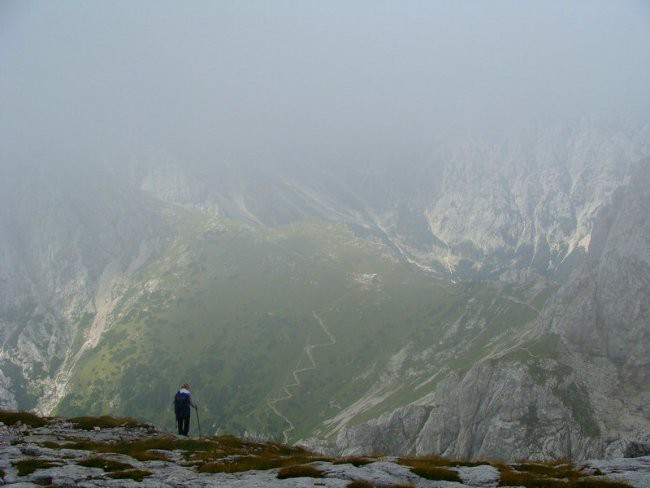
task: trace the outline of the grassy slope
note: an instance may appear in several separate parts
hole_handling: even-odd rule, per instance
[[[382,403],[357,414],[354,423],[425,395],[441,378],[416,388],[438,371],[464,371],[495,348],[513,342],[513,331],[521,330],[537,314],[530,308],[503,298],[496,287],[485,284],[452,284],[415,271],[392,258],[382,245],[356,238],[343,225],[305,222],[271,230],[256,230],[228,222],[217,222],[189,211],[178,210],[167,216],[178,229],[178,239],[161,255],[151,260],[125,295],[111,318],[112,326],[99,345],[81,361],[74,374],[69,395],[60,404],[59,413],[66,415],[96,414],[133,415],[172,427],[171,398],[180,381],[191,381],[196,400],[201,404],[201,421],[205,432],[219,428],[236,434],[246,430],[278,436],[289,425],[268,407],[267,400],[286,396],[283,386],[293,382],[293,370],[313,367],[298,374],[302,385],[290,388],[293,397],[276,403],[276,407],[295,424],[291,439],[303,437],[322,427],[321,423],[360,398],[379,380],[392,356],[409,344],[409,352],[401,365],[399,379],[382,376],[392,392]],[[337,341],[333,346],[314,315],[318,314]],[[305,345],[321,345],[312,349],[315,369],[305,354]]]

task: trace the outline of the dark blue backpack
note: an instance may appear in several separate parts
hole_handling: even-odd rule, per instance
[[[190,417],[190,395],[185,392],[178,391],[175,396],[174,403],[175,413],[177,417]]]

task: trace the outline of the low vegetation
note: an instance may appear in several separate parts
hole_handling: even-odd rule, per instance
[[[76,463],[82,466],[100,468],[107,472],[109,477],[115,479],[131,479],[140,482],[147,476],[151,475],[152,471],[136,469],[129,464],[97,456],[84,459]]]
[[[440,480],[458,482],[462,481],[457,471],[451,469],[432,466],[428,466],[423,464],[423,465],[412,468],[412,472],[420,477],[432,480]]]
[[[334,459],[331,463],[340,465],[343,464],[350,464],[356,467],[363,466],[372,463],[377,460],[372,458],[367,457],[355,456],[348,456],[350,457],[345,457]]]
[[[354,480],[352,481],[346,485],[346,488],[375,488],[374,484],[368,481],[364,480]]]
[[[499,486],[519,486],[527,488],[630,488],[630,485],[620,481],[595,478],[591,477],[600,473],[586,472],[565,460],[558,460],[538,463],[522,462],[509,465],[497,462],[469,462],[457,460],[453,460],[438,456],[427,456],[414,458],[400,458],[398,463],[410,467],[413,473],[424,478],[435,480],[456,481],[461,481],[457,471],[452,468],[459,467],[468,467],[488,464],[498,469],[500,474]]]
[[[144,478],[153,474],[151,471],[146,470],[132,469],[127,470],[112,472],[108,474],[109,477],[115,479],[131,479],[138,482],[142,482]]]
[[[77,417],[68,420],[80,430],[123,428],[136,430],[135,436],[123,438],[121,432],[114,440],[104,441],[92,440],[93,436],[74,434],[60,440],[38,442],[41,446],[51,449],[70,449],[88,451],[88,456],[76,461],[77,465],[104,470],[106,476],[115,479],[129,479],[139,482],[154,473],[112,458],[110,454],[125,455],[140,461],[171,461],[203,473],[230,473],[278,469],[277,477],[281,479],[299,477],[319,478],[325,476],[324,472],[311,463],[319,461],[338,465],[347,464],[359,467],[378,461],[378,456],[322,457],[303,448],[275,442],[256,442],[229,435],[198,438],[183,438],[158,432],[151,426],[130,418],[103,417]],[[439,456],[402,457],[396,462],[410,468],[412,473],[430,480],[461,482],[457,468],[489,464],[498,470],[500,475],[499,486],[519,486],[527,488],[630,488],[626,482],[604,478],[599,470],[585,470],[565,460],[542,462],[520,462],[512,464],[493,462],[471,462],[449,459]],[[0,421],[10,426],[23,424],[33,427],[41,427],[57,419],[42,418],[30,413],[0,411]],[[31,457],[12,462],[19,476],[27,476],[38,470],[62,466],[64,461]],[[374,486],[370,481],[360,479],[349,481],[346,488],[363,488]],[[408,484],[397,484],[393,488],[413,487]],[[6,474],[0,469],[0,478]]]
[[[133,467],[129,464],[97,456],[87,458],[77,461],[77,464],[82,466],[94,468],[99,468],[107,472],[123,471],[129,469],[133,469]]]
[[[254,432],[279,439],[286,431],[289,442],[312,436],[323,420],[339,413],[334,404],[351,405],[376,381],[402,343],[413,344],[413,353],[405,360],[404,370],[418,372],[379,404],[361,412],[351,421],[354,425],[419,399],[445,377],[447,356],[453,357],[452,370],[465,371],[503,341],[511,340],[509,332],[521,330],[537,314],[529,306],[500,298],[500,288],[490,284],[460,285],[415,271],[409,264],[389,258],[383,243],[359,237],[348,226],[304,221],[272,229],[251,228],[223,219],[215,220],[189,210],[175,209],[170,215],[170,229],[176,237],[175,244],[143,266],[113,310],[111,328],[74,372],[69,391],[58,407],[62,415],[106,414],[141,415],[171,429],[174,425],[168,410],[172,394],[167,379],[177,377],[180,357],[196,358],[186,375],[197,379],[194,384],[202,404],[212,407],[201,411],[201,422],[233,433]],[[470,321],[478,314],[485,315],[486,329],[478,335],[468,327],[455,327],[456,334],[443,334],[452,323]],[[349,381],[349,358],[354,358],[355,368],[372,372],[352,385]],[[435,342],[426,362],[419,353],[432,336],[445,335],[445,342]],[[284,398],[284,377],[292,381],[296,368],[300,382],[291,389],[291,402]],[[335,339],[335,345],[312,313],[323,309],[320,318]],[[308,345],[313,346],[314,367],[302,351]],[[111,407],[114,391],[120,391],[120,406]],[[422,384],[440,369],[444,371],[436,380]],[[321,434],[332,439],[335,433],[328,429]],[[530,297],[523,291],[518,295],[525,303]],[[285,418],[290,418],[295,429],[289,430]],[[270,408],[267,399],[272,399],[277,411]],[[323,303],[336,303],[336,307],[323,307]],[[146,284],[156,282],[155,291]],[[220,296],[218,304],[209,297]],[[205,374],[218,369],[219,375]],[[517,295],[514,287],[507,294]]]
[[[198,471],[211,473],[222,472],[229,473],[251,471],[257,471],[291,467],[298,465],[302,465],[317,461],[323,461],[325,459],[306,452],[302,450],[298,450],[292,453],[286,453],[282,454],[262,448],[245,455],[225,456],[222,454],[220,459],[210,462],[206,462],[198,465]]]
[[[601,479],[583,479],[572,482],[569,484],[571,488],[632,488],[632,485],[625,482]]]
[[[26,476],[30,474],[39,469],[44,469],[61,466],[62,463],[49,460],[45,460],[36,458],[25,458],[27,459],[22,459],[14,463],[15,468],[16,467],[18,476]]]
[[[257,471],[274,469],[289,465],[294,465],[296,462],[307,461],[303,458],[280,457],[270,456],[251,456],[249,457],[241,457],[234,459],[229,459],[224,461],[210,462],[201,465],[197,468],[200,472],[213,473],[230,473],[252,471]]]
[[[400,458],[398,462],[403,465],[413,467],[417,465],[425,464],[429,466],[452,467],[473,467],[492,463],[481,461],[471,461],[456,460],[434,455],[427,455],[414,458],[407,458],[409,457]]]
[[[565,461],[552,461],[544,463],[520,463],[509,466],[501,464],[497,466],[500,472],[500,479],[499,486],[521,486],[527,488],[630,488],[629,484],[613,480],[586,478],[594,473],[587,473],[574,465]]]
[[[376,488],[377,485],[369,481],[365,480],[353,480],[346,485],[346,488]],[[390,488],[415,488],[415,485],[411,484],[402,484],[398,484],[390,485]]]
[[[140,441],[131,441],[107,443],[83,440],[66,442],[53,442],[49,441],[41,443],[43,446],[52,449],[71,449],[82,450],[99,453],[109,453],[124,454],[134,458],[140,461],[167,460],[168,456],[152,449],[171,450],[164,448],[159,448],[159,444],[155,438],[150,440],[154,442]]]
[[[432,480],[440,480],[461,482],[458,472],[448,467],[454,462],[437,456],[429,456],[418,458],[400,458],[399,463],[410,467],[412,472],[421,477]]]
[[[37,427],[41,427],[47,424],[47,419],[28,412],[0,411],[0,422],[10,426],[17,424],[21,424],[36,428]]]
[[[121,417],[101,416],[97,417],[87,416],[82,416],[80,417],[74,417],[69,419],[72,424],[77,428],[85,430],[93,430],[97,428],[101,429],[106,428],[124,427],[133,428],[141,428],[149,430],[153,428],[151,425],[129,417]]]
[[[280,469],[277,475],[277,479],[282,479],[302,477],[317,478],[321,478],[325,475],[323,472],[314,466],[306,464],[307,465],[294,465],[285,467]]]

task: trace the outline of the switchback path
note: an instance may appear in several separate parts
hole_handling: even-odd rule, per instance
[[[533,306],[529,303],[523,301],[511,296],[509,296],[498,294],[497,297],[506,300],[529,308],[535,312],[539,315],[541,311]]]
[[[307,344],[303,349],[301,356],[296,365],[296,369],[292,371],[293,382],[282,386],[283,395],[274,399],[267,399],[267,406],[289,426],[283,430],[284,443],[287,443],[289,435],[294,429],[293,423],[277,408],[276,403],[293,398],[290,388],[299,387],[301,384],[299,376],[300,373],[317,369],[317,365],[313,355],[313,349],[321,347],[332,346],[336,344],[336,339],[320,316],[313,312],[313,316],[317,321],[321,328],[329,338],[328,342],[316,344]],[[300,366],[306,356],[310,363],[308,366],[300,367]]]

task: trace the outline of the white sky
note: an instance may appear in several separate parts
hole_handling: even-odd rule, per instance
[[[210,161],[315,163],[369,161],[383,153],[400,154],[426,147],[435,134],[450,127],[479,126],[503,127],[535,119],[573,117],[588,113],[647,117],[650,112],[650,0],[337,1],[142,1],[0,0],[0,164],[14,164],[29,158],[44,162],[137,157],[154,147],[171,153],[183,161]]]

